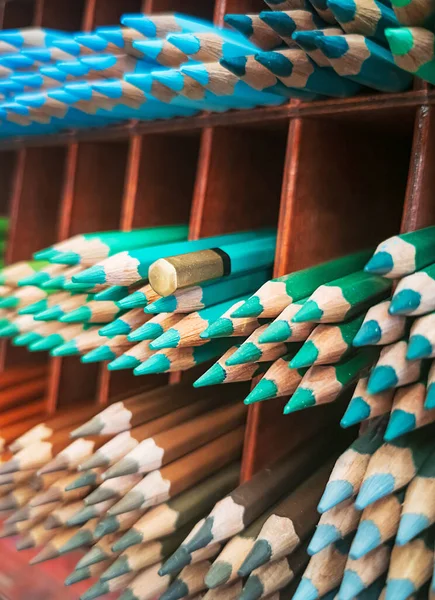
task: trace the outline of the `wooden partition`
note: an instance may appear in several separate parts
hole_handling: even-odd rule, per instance
[[[275,272],[276,276],[361,248],[374,246],[379,240],[399,230],[408,231],[435,222],[435,140],[434,91],[417,81],[412,91],[401,94],[376,94],[347,99],[308,103],[293,101],[282,106],[215,114],[205,113],[196,117],[149,123],[133,123],[102,130],[60,134],[49,138],[0,141],[0,207],[3,213],[9,206],[12,221],[8,261],[27,258],[35,250],[79,232],[190,222],[190,239],[268,225],[278,225],[278,238]],[[146,12],[180,11],[215,20],[220,25],[226,12],[254,12],[265,8],[263,0],[203,0],[11,0],[0,2],[0,16],[4,28],[34,24],[71,30],[91,30],[96,26],[117,23],[122,13],[142,10]],[[136,378],[129,372],[108,373],[105,365],[82,365],[77,358],[50,359],[49,410],[81,400],[103,404],[116,395],[131,392],[145,383],[151,387],[168,380],[167,376]],[[243,480],[285,451],[287,438],[309,418],[309,412],[285,418],[282,414],[283,402],[278,400],[250,407],[242,472]],[[26,363],[30,355],[5,343],[1,354],[3,366]]]

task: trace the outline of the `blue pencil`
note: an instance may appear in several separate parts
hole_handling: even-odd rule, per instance
[[[387,6],[378,0],[327,0],[327,3],[334,16],[346,33],[357,33],[371,38],[386,45],[385,29],[391,27],[399,27],[399,23],[391,7]]]
[[[102,54],[84,56],[71,60],[58,62],[56,66],[59,70],[63,71],[69,75],[79,78],[119,78],[125,73],[148,73],[157,66],[153,65],[148,62],[126,55]]]
[[[331,66],[329,61],[320,49],[315,41],[317,36],[332,35],[336,36],[342,34],[341,28],[337,27],[327,27],[321,30],[317,29],[310,31],[295,31],[292,37],[299,47],[303,49],[310,58],[320,67],[329,67]]]
[[[48,47],[52,45],[54,41],[64,37],[68,38],[70,36],[64,32],[50,29],[38,28],[39,27],[32,28],[12,29],[0,31],[0,41],[10,45],[16,49],[20,49],[28,47]]]
[[[296,10],[292,11],[264,11],[260,13],[260,18],[266,23],[287,43],[292,47],[294,43],[292,39],[292,35],[295,31],[306,30],[321,29],[327,25],[325,21],[313,10]]]
[[[216,28],[215,32],[199,33],[169,34],[167,40],[192,60],[203,62],[214,62],[224,58],[229,58],[243,54],[255,53],[260,48],[238,33]]]
[[[150,15],[139,14],[126,14],[121,17],[121,22],[123,26],[134,28],[148,38],[163,38],[170,33],[184,33],[201,32],[214,30],[213,24],[200,19],[187,16],[180,13],[166,13]]]
[[[258,14],[227,14],[224,18],[226,24],[241,33],[260,49],[267,50],[271,50],[281,46],[282,44],[282,39]]]

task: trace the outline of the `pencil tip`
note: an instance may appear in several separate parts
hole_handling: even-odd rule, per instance
[[[99,347],[92,350],[86,354],[81,357],[81,362],[86,364],[91,363],[113,360],[115,356],[112,350],[108,346],[104,345]]]
[[[249,395],[245,398],[244,403],[249,404],[276,397],[278,392],[278,388],[274,381],[269,379],[263,378],[258,383],[252,390]]]
[[[142,543],[143,536],[139,532],[132,528],[126,533],[118,540],[114,544],[112,548],[113,552],[121,552],[132,546],[137,545]]]
[[[307,551],[310,556],[317,554],[325,548],[331,545],[332,543],[341,538],[340,532],[334,525],[324,524],[319,524],[312,538],[308,547]]]
[[[252,21],[248,15],[238,14],[227,14],[224,18],[225,23],[229,25],[238,31],[244,34],[248,38],[253,35],[254,31],[253,30]]]
[[[100,581],[107,581],[128,573],[130,572],[130,568],[128,562],[128,558],[124,556],[120,556],[100,577]]]
[[[245,342],[227,359],[226,364],[228,366],[234,366],[258,361],[261,358],[262,352],[254,343],[250,342]]]
[[[379,529],[373,521],[367,519],[359,523],[359,525],[351,546],[350,553],[350,557],[354,560],[361,558],[379,546],[382,542],[382,541]]]
[[[296,369],[310,366],[315,363],[319,355],[319,351],[315,345],[311,340],[307,340],[300,349],[290,362],[290,367]]]
[[[79,569],[87,568],[99,562],[106,559],[106,554],[99,549],[99,548],[95,546],[89,550],[79,561],[75,567]]]
[[[116,320],[106,325],[99,330],[99,334],[106,337],[111,337],[119,335],[126,335],[130,333],[130,327],[126,322],[121,319],[116,319]]]
[[[390,416],[387,428],[384,434],[384,441],[389,442],[400,436],[413,430],[416,428],[416,420],[415,415],[399,409],[395,409],[390,415]]]
[[[71,432],[70,435],[71,438],[87,437],[90,436],[97,435],[104,429],[104,424],[98,416],[96,416],[89,421],[85,423]]]
[[[220,364],[216,363],[209,368],[204,374],[193,383],[193,386],[196,388],[220,384],[224,383],[226,376],[226,372]]]
[[[57,346],[50,351],[51,356],[55,357],[70,356],[76,355],[80,354],[76,344],[75,340],[69,340],[69,341],[59,346]]]
[[[114,516],[135,510],[141,508],[141,507],[145,500],[143,494],[137,491],[133,490],[125,495],[120,501],[110,508],[108,512],[110,516]]]
[[[225,561],[217,559],[211,566],[205,577],[205,583],[208,589],[213,589],[227,583],[232,573],[232,565]]]
[[[307,300],[301,307],[297,313],[293,317],[291,321],[297,323],[313,321],[320,321],[323,314],[323,312],[318,305],[316,301],[312,300]]]
[[[359,347],[369,345],[373,345],[377,344],[381,340],[382,332],[378,322],[374,320],[370,320],[365,322],[364,322],[354,338],[351,344],[355,347]]]
[[[405,600],[413,595],[416,591],[415,585],[408,579],[388,579],[386,589],[385,600]]]
[[[189,55],[197,53],[200,49],[200,42],[198,38],[192,33],[179,33],[175,34],[171,34],[167,36],[167,40],[178,49],[185,54]]]
[[[427,389],[426,400],[425,398],[424,408],[427,410],[431,410],[429,409],[435,408],[435,384],[430,384]]]
[[[116,496],[116,492],[108,488],[100,486],[85,498],[84,503],[87,505],[91,506],[100,502],[112,499]]]
[[[288,340],[291,336],[291,328],[290,324],[286,321],[282,319],[278,319],[270,324],[266,330],[262,333],[258,339],[259,343],[273,343],[284,342]]]
[[[98,597],[109,593],[109,587],[107,583],[100,580],[83,594],[80,596],[80,600],[93,600]]]
[[[267,540],[261,539],[256,541],[250,552],[236,573],[241,577],[246,577],[257,568],[270,561],[272,554],[272,547]]]
[[[98,284],[102,284],[106,283],[106,278],[105,274],[104,267],[100,265],[95,265],[82,272],[77,274],[72,278],[75,283],[91,284],[95,285]]]
[[[414,42],[412,33],[408,28],[403,27],[399,28],[388,28],[385,30],[385,34],[392,53],[395,55],[403,55],[408,53],[414,46]],[[398,0],[392,0],[392,4],[398,6],[403,6]]]
[[[246,582],[240,595],[238,600],[256,600],[260,598],[263,594],[264,587],[259,577],[255,575],[251,575]]]
[[[168,558],[159,570],[159,575],[162,576],[174,574],[181,570],[186,565],[190,564],[191,560],[191,555],[189,551],[184,546],[180,546],[172,556]]]
[[[400,546],[407,544],[419,534],[429,528],[431,524],[427,516],[421,513],[420,514],[408,513],[402,515],[400,521],[395,543]]]
[[[119,306],[124,309],[130,309],[142,307],[145,307],[147,303],[146,297],[141,291],[136,291],[131,294],[119,300]]]
[[[108,370],[111,371],[121,370],[128,369],[134,369],[141,364],[139,360],[132,356],[125,354],[118,357],[107,365]]]
[[[367,386],[367,390],[369,394],[376,394],[385,391],[398,385],[398,380],[395,369],[390,366],[379,365],[381,366],[375,366],[370,375]]]
[[[416,360],[425,358],[431,356],[433,349],[431,344],[427,338],[424,335],[416,334],[410,336],[408,343],[407,352],[406,356],[407,360]]]
[[[363,269],[367,272],[379,275],[384,275],[389,273],[394,267],[394,263],[391,255],[389,252],[381,251],[375,253],[369,260]]]
[[[301,581],[293,597],[293,600],[315,600],[319,597],[319,593],[317,589],[310,579],[304,577]]]
[[[234,327],[231,319],[221,317],[209,325],[205,331],[200,334],[201,339],[209,339],[223,337],[227,337],[232,336],[234,331]]]
[[[376,501],[394,492],[394,485],[395,481],[393,475],[386,473],[381,474],[375,474],[366,479],[362,484],[358,495],[355,502],[355,505],[358,510],[362,510]]]
[[[77,565],[76,568],[64,581],[65,586],[69,586],[79,582],[87,579],[91,577],[91,574],[88,568],[77,568]]]
[[[160,596],[160,600],[181,600],[189,595],[189,591],[188,587],[186,583],[180,579],[175,579],[167,590]]]
[[[343,575],[340,587],[339,596],[340,600],[351,600],[357,596],[366,586],[365,585],[358,574],[354,571],[346,570]]]
[[[9,296],[2,299],[0,299],[0,308],[15,308],[17,307],[19,303],[19,299],[13,296]]]
[[[169,360],[166,355],[159,353],[153,355],[134,369],[134,375],[142,375],[163,373],[169,370],[171,365]]]
[[[55,558],[59,556],[58,552],[53,546],[47,545],[35,556],[29,561],[29,564],[33,565],[41,563]]]
[[[415,290],[409,289],[403,289],[395,293],[391,301],[389,309],[390,314],[395,315],[406,315],[411,313],[419,307],[421,300],[421,294]]]
[[[150,350],[159,350],[169,348],[176,348],[180,341],[181,337],[178,331],[174,328],[170,328],[160,336],[154,340],[150,343]]]
[[[299,387],[294,393],[287,404],[285,406],[283,411],[285,415],[314,406],[316,404],[316,400],[314,395],[311,389],[307,388]]]
[[[138,473],[139,469],[139,464],[135,459],[128,457],[124,457],[111,467],[104,473],[103,478],[105,481],[110,479]]]
[[[348,481],[342,480],[337,480],[328,483],[324,491],[318,506],[318,511],[322,514],[352,496],[354,492],[353,486]]]
[[[50,258],[50,262],[57,264],[62,264],[72,266],[79,264],[80,260],[80,255],[72,251],[64,252],[59,251]],[[61,68],[61,63],[59,63],[58,67]]]
[[[68,313],[63,315],[59,320],[63,323],[84,323],[88,322],[92,315],[91,311],[88,306],[82,306]]]
[[[254,295],[249,298],[231,314],[232,318],[256,317],[260,316],[264,309],[260,301],[259,297]]]
[[[239,57],[228,57],[219,61],[222,66],[237,76],[242,77],[246,74],[246,69],[247,57],[241,56]],[[235,315],[230,316],[236,316]]]
[[[350,402],[345,413],[341,419],[340,424],[342,428],[347,428],[352,426],[360,422],[369,418],[370,414],[370,406],[362,397],[358,396],[359,397],[353,397]]]
[[[84,485],[90,485],[96,483],[96,474],[92,470],[100,467],[104,467],[108,465],[108,460],[103,454],[98,451],[96,451],[91,457],[78,466],[78,471],[83,472],[82,476],[75,480],[74,484],[80,483],[82,484],[76,487],[81,487]],[[82,481],[87,483],[81,483]]]

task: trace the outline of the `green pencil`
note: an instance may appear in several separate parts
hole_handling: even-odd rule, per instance
[[[403,436],[381,446],[371,458],[366,471],[356,502],[356,507],[361,510],[376,501],[403,487],[412,480],[432,449],[432,440],[433,428],[424,428]]]
[[[383,429],[372,425],[365,433],[361,436],[340,456],[335,465],[318,507],[319,512],[323,513],[331,509],[341,502],[356,495],[360,488],[365,473],[371,457],[383,444]]]
[[[398,389],[395,393],[389,421],[384,438],[389,441],[399,436],[425,426],[435,421],[435,409],[430,410],[424,409],[424,403],[426,395],[426,383],[427,379],[424,375],[420,381]]]
[[[379,358],[370,375],[367,388],[370,394],[376,394],[391,388],[401,387],[417,380],[420,376],[422,364],[421,360],[408,361],[406,358],[407,348],[407,342],[403,340],[382,348]]]
[[[431,358],[435,357],[435,311],[419,318],[415,320],[411,328],[408,343],[406,358],[409,360],[414,360],[426,358]]]
[[[299,310],[301,306],[305,303],[306,299],[302,299],[295,302],[286,307],[278,316],[267,328],[262,334],[259,339],[259,343],[290,342],[297,342],[306,340],[316,325],[310,322],[302,323],[293,323],[292,319]]]
[[[118,335],[128,335],[149,321],[151,317],[144,313],[143,309],[138,308],[127,311],[121,315],[121,317],[117,318],[100,329],[100,335],[107,337]]]
[[[224,352],[235,343],[232,337],[218,340],[213,340],[199,347],[167,349],[154,354],[134,369],[134,375],[143,375],[186,370],[215,358]]]
[[[266,283],[238,309],[233,313],[232,317],[252,317],[275,318],[289,305],[294,302],[305,298],[311,294],[321,285],[338,278],[353,273],[363,267],[371,253],[370,251],[364,251],[324,263],[271,280]]]
[[[390,309],[390,314],[411,315],[422,315],[431,312],[435,309],[435,263],[413,274],[407,276],[400,280],[398,284],[392,299]]]
[[[117,303],[113,301],[98,301],[90,300],[83,306],[69,312],[68,312],[59,319],[62,323],[97,323],[99,324],[108,323],[119,317],[124,311],[118,307]]]
[[[258,362],[273,361],[282,356],[287,352],[287,345],[283,343],[260,344],[258,341],[260,335],[266,330],[267,324],[256,329],[242,344],[238,350],[227,359],[227,366],[231,366],[253,362]]]
[[[257,376],[264,373],[270,366],[269,362],[258,363],[254,362],[231,366],[226,365],[226,361],[235,353],[240,346],[232,346],[220,357],[218,361],[214,364],[198,379],[193,384],[194,388],[213,385],[246,381],[251,381]]]
[[[81,357],[81,362],[86,364],[95,362],[108,361],[112,361],[119,356],[124,354],[128,350],[134,346],[133,342],[128,341],[127,336],[123,335],[118,335],[111,338],[101,339],[101,345],[93,349]]]
[[[295,368],[308,367],[312,365],[333,364],[341,360],[352,348],[353,340],[363,321],[365,315],[361,315],[342,324],[336,325],[319,325],[315,328],[301,348],[291,361],[291,367]]]
[[[286,414],[314,406],[335,401],[341,392],[348,388],[353,383],[366,371],[368,370],[376,359],[377,353],[372,349],[366,349],[350,357],[344,359],[335,365],[327,366],[316,366],[310,367],[296,390],[284,409],[284,414]]]
[[[393,404],[393,398],[395,390],[391,388],[376,394],[370,394],[367,389],[368,377],[364,377],[359,379],[357,386],[344,415],[340,422],[341,427],[346,428],[354,425],[362,421],[386,414],[390,412]]]
[[[212,339],[222,337],[246,337],[252,334],[260,325],[260,323],[257,318],[253,317],[249,318],[242,318],[236,319],[231,317],[232,312],[244,303],[248,296],[245,296],[241,299],[231,303],[231,306],[219,317],[215,320],[203,331],[199,334],[201,339]]]
[[[116,358],[108,364],[109,371],[116,370],[133,369],[152,356],[154,352],[149,348],[150,340],[144,340],[144,341],[137,343],[126,351],[120,356]]]
[[[245,398],[244,403],[249,404],[281,396],[289,395],[294,393],[301,382],[306,372],[306,369],[294,369],[290,367],[290,362],[295,352],[284,355],[274,361],[262,378],[252,390],[249,395]]]
[[[170,328],[176,325],[184,318],[184,314],[170,313],[159,313],[150,319],[144,324],[133,331],[128,335],[128,339],[131,341],[137,342],[145,340],[152,340],[157,338]]]
[[[395,29],[387,29],[385,33],[396,65],[402,69],[420,77],[424,80],[434,84],[435,80],[434,45],[435,38],[434,33],[422,27],[403,27]]]
[[[140,307],[144,307],[161,297],[152,289],[152,287],[148,284],[146,284],[124,298],[118,301],[121,308],[130,310],[131,309]]]
[[[353,341],[353,346],[358,347],[368,345],[386,345],[399,340],[404,336],[406,327],[406,318],[398,315],[391,315],[389,311],[390,305],[390,300],[386,300],[369,308],[366,314],[362,325],[360,329],[357,333]]]

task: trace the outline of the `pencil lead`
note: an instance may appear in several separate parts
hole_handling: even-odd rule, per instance
[[[254,343],[250,342],[245,342],[227,359],[226,364],[228,366],[232,366],[254,362],[261,358],[261,351]]]
[[[289,402],[285,406],[283,411],[285,415],[301,410],[303,410],[312,406],[315,404],[315,398],[313,393],[311,389],[299,387],[294,393],[291,397]]]
[[[360,490],[355,502],[355,505],[358,510],[362,510],[383,497],[393,493],[394,489],[394,479],[392,475],[384,474],[377,474],[371,476],[362,483]]]
[[[69,340],[69,341],[61,345],[54,348],[50,351],[51,356],[56,357],[68,356],[79,355],[80,353],[74,340]]]
[[[135,510],[140,508],[144,502],[144,498],[142,494],[133,490],[132,490],[126,494],[120,501],[109,509],[108,513],[110,516],[114,516]]]
[[[81,362],[86,364],[104,361],[112,360],[114,356],[113,351],[107,346],[101,346],[94,349],[89,352],[81,357]]]
[[[123,476],[125,475],[134,474],[138,472],[138,464],[136,460],[127,457],[123,457],[125,458],[120,459],[117,463],[108,469],[103,475],[103,479],[106,480]]]
[[[180,336],[179,332],[175,329],[171,328],[165,332],[158,338],[154,340],[150,343],[150,349],[155,350],[159,350],[169,348],[176,348],[180,340]]]
[[[132,356],[131,356],[125,354],[118,357],[107,365],[108,371],[113,371],[127,369],[134,369],[140,365],[140,361]]]
[[[416,425],[416,420],[415,415],[409,413],[399,409],[395,409],[390,415],[390,416],[387,428],[384,434],[384,439],[388,442],[415,429]]]
[[[395,315],[406,314],[418,308],[420,304],[421,300],[421,295],[419,292],[409,289],[403,289],[394,295],[391,301],[389,310],[390,314]]]
[[[352,426],[366,419],[370,416],[370,407],[365,400],[361,397],[353,397],[347,409],[340,422],[340,426],[343,428],[347,428]]]
[[[415,334],[410,337],[408,344],[406,358],[409,360],[414,360],[426,358],[431,356],[432,351],[432,347],[430,343],[426,337],[422,335]]]
[[[319,307],[316,301],[312,300],[307,300],[296,314],[291,320],[296,323],[312,321],[317,321],[321,319],[323,312]]]
[[[264,400],[275,397],[277,392],[277,387],[275,383],[271,380],[263,378],[258,383],[252,390],[249,395],[245,398],[244,403],[247,405],[256,402]]]
[[[370,259],[365,266],[364,269],[367,272],[375,274],[382,275],[389,273],[393,269],[394,265],[391,254],[387,252],[376,252]]]
[[[198,388],[212,385],[221,384],[225,381],[226,376],[225,371],[222,366],[217,363],[210,367],[206,372],[193,383],[193,387]]]
[[[230,316],[234,318],[255,317],[259,316],[263,312],[263,308],[258,297],[256,296],[252,296],[246,300],[243,304],[234,311]]]
[[[396,386],[398,382],[397,376],[395,370],[390,366],[386,366],[382,365],[380,366],[376,366],[371,373],[368,382],[367,389],[370,394],[376,394]]]
[[[85,593],[80,596],[80,600],[93,600],[98,597],[106,594],[110,591],[107,582],[98,581],[98,582],[88,589]]]
[[[133,529],[133,528],[126,532],[119,540],[117,540],[114,544],[112,548],[113,552],[121,552],[132,546],[137,545],[142,543],[142,535]]]
[[[308,367],[312,365],[318,358],[319,352],[315,345],[311,340],[307,340],[293,358],[290,363],[290,367],[295,369],[304,367]]]
[[[105,536],[116,531],[118,527],[118,522],[116,516],[106,516],[103,520],[99,522],[95,530],[94,534],[96,538],[100,538]]]
[[[286,321],[282,320],[277,320],[269,325],[267,329],[262,333],[258,339],[259,343],[271,343],[284,342],[288,339],[291,334],[291,330],[290,326]]]
[[[381,536],[378,528],[371,520],[365,520],[360,523],[352,543],[350,554],[352,559],[356,560],[364,556],[381,544]]]
[[[318,506],[319,513],[323,513],[329,510],[338,504],[349,498],[353,495],[353,486],[349,482],[342,480],[329,482],[326,486]]]
[[[59,320],[63,323],[81,323],[86,322],[90,319],[92,315],[88,306],[82,306],[74,310],[69,313],[63,315]]]
[[[184,546],[180,546],[172,556],[168,558],[159,570],[159,575],[162,576],[173,574],[178,572],[185,566],[190,563],[191,559],[190,553]]]
[[[209,570],[204,581],[209,589],[213,589],[225,584],[229,580],[232,573],[232,568],[230,564],[224,561],[216,560],[212,565]]]
[[[121,319],[116,319],[116,320],[106,325],[99,330],[100,335],[107,337],[111,337],[119,335],[127,335],[130,331],[130,326]]]
[[[163,354],[158,353],[151,356],[151,357],[134,369],[134,375],[142,375],[155,374],[162,373],[166,371],[170,368],[170,362],[168,358]]]
[[[99,265],[95,265],[84,271],[73,276],[73,282],[77,283],[94,284],[105,284],[105,274],[104,267]]]
[[[128,573],[131,571],[129,566],[127,557],[121,556],[99,577],[103,581],[107,581]]]
[[[372,345],[377,343],[381,339],[382,333],[378,323],[372,320],[373,321],[368,321],[362,325],[360,329],[357,333],[352,342],[353,347],[359,347],[367,345]]]

